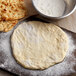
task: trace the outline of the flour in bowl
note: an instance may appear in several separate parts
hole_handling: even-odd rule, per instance
[[[38,11],[45,15],[54,17],[58,17],[63,15],[65,10],[65,4],[64,0],[33,0],[35,6]]]

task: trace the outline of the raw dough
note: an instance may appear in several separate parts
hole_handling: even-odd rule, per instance
[[[26,68],[33,69],[41,69],[39,70],[45,69],[53,65],[62,61],[63,61],[64,58],[68,49],[68,39],[66,34],[57,26],[53,24],[51,24],[40,22],[35,21],[31,21],[29,22],[25,22],[19,26],[18,26],[17,30],[16,28],[12,36],[11,41],[13,52],[13,54],[15,58],[20,64]]]

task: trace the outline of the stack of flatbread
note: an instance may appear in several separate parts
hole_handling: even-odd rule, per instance
[[[7,32],[10,30],[17,24],[18,20],[26,16],[26,9],[24,5],[24,0],[0,0],[0,31]]]

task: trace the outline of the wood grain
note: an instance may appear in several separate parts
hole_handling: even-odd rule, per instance
[[[34,7],[32,3],[32,0],[24,0],[25,4],[25,6],[27,9],[28,13],[28,17],[38,14]]]
[[[71,31],[76,33],[76,10],[73,14],[66,18],[59,21],[55,22],[54,23],[61,27]]]

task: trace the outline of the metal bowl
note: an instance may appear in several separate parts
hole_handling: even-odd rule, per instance
[[[34,0],[32,0],[32,3],[37,12],[39,13],[40,17],[40,18],[48,20],[57,20],[62,19],[69,16],[70,15],[75,11],[76,7],[76,0],[64,0],[64,1],[66,5],[65,11],[63,15],[59,17],[56,17],[48,16],[40,12],[36,7],[34,3]]]

